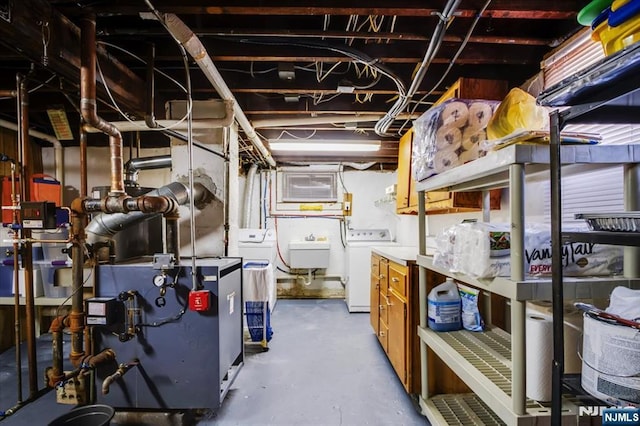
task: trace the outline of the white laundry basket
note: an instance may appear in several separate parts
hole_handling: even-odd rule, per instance
[[[265,350],[268,349],[268,343],[271,339],[273,332],[270,322],[272,307],[275,303],[275,288],[272,265],[268,262],[254,261],[248,261],[243,264],[243,304],[245,312],[245,323],[250,335],[251,341],[260,343]]]

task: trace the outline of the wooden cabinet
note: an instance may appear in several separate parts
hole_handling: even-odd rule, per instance
[[[397,214],[417,214],[418,206],[418,199],[415,181],[412,176],[411,163],[411,157],[413,138],[413,130],[411,129],[401,137],[399,142],[398,155],[396,210]],[[508,93],[508,86],[507,81],[466,78],[460,78],[442,95],[434,105],[441,103],[450,98],[500,100]],[[432,196],[439,198],[432,203],[427,193],[426,206],[427,213],[436,213],[459,212],[479,210],[482,204],[482,194],[478,192],[466,192],[452,193],[447,192]],[[500,209],[500,190],[493,190],[491,194],[491,209]]]
[[[420,355],[420,342],[417,332],[419,324],[418,265],[411,261],[401,264],[374,252],[371,258],[371,294],[372,307],[370,315],[372,327],[395,372],[408,393],[416,394],[421,392]],[[431,393],[469,393],[469,389],[442,360],[435,356],[430,356],[428,367],[430,372],[428,387]],[[444,281],[444,276],[427,270],[428,280],[434,285]]]
[[[407,315],[407,303],[398,296],[392,289],[389,293],[388,298],[388,320],[389,330],[388,347],[386,351],[389,359],[405,388],[408,388],[407,373],[407,366],[408,350],[411,350],[407,346],[407,335],[406,331],[408,328],[406,313]]]
[[[503,80],[497,80],[470,78],[462,77],[450,86],[436,102],[434,105],[438,105],[448,99],[454,98],[473,99],[498,100],[502,100],[508,92],[508,82]]]
[[[371,323],[381,345],[407,392],[416,393],[420,392],[419,343],[416,331],[419,320],[417,285],[417,268],[415,264],[402,265],[373,252],[371,280],[372,302],[378,300],[378,309],[371,309]],[[377,296],[372,295],[377,291]]]

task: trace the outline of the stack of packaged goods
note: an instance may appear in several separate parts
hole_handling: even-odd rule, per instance
[[[412,155],[412,168],[415,180],[419,181],[457,166],[474,160],[484,155],[481,149],[481,142],[486,140],[486,127],[489,122],[498,103],[494,101],[452,99],[430,110],[414,122],[414,130],[415,134]]]

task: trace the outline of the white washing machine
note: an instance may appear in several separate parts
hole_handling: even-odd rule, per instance
[[[245,300],[251,300],[252,295],[267,293],[270,309],[274,310],[277,300],[276,274],[275,272],[276,266],[277,250],[276,233],[274,229],[262,229],[244,228],[239,230],[239,254],[243,259],[243,282],[245,286],[243,292],[245,296]],[[256,290],[255,285],[267,287]],[[258,269],[263,272],[258,274]],[[247,288],[250,284],[253,288]],[[259,282],[255,281],[259,278]]]
[[[354,229],[347,232],[347,282],[345,288],[345,300],[347,304],[349,312],[370,312],[370,285],[371,248],[381,246],[394,246],[399,245],[392,241],[392,237],[388,229]]]

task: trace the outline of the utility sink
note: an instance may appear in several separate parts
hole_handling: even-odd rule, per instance
[[[290,264],[290,268],[301,269],[323,269],[328,268],[330,255],[330,242],[325,240],[317,241],[291,241],[288,246],[289,250]]]

